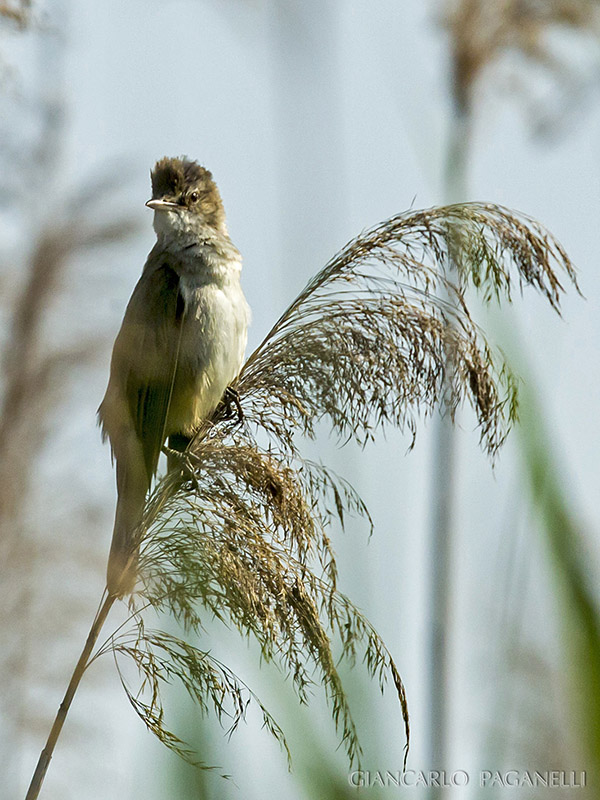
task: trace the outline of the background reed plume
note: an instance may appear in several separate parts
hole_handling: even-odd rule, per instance
[[[541,69],[559,90],[559,102],[555,107],[563,117],[566,109],[572,110],[575,101],[581,101],[596,77],[584,79],[571,49],[565,51],[553,46],[552,33],[560,32],[574,34],[596,45],[600,36],[600,11],[595,0],[447,0],[444,23],[449,33],[452,57],[453,98],[456,112],[468,115],[472,113],[474,94],[478,83],[487,69],[508,55],[517,56],[521,62]],[[539,128],[559,120],[537,108]]]

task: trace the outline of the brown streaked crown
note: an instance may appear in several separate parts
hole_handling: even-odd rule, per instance
[[[151,173],[152,191],[152,199],[166,199],[176,202],[201,216],[205,223],[218,230],[225,231],[225,215],[219,191],[210,171],[199,164],[184,157],[180,158],[174,158],[164,157],[158,161]]]

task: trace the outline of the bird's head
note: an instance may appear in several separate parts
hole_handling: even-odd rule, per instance
[[[152,198],[145,204],[155,211],[154,227],[157,234],[175,238],[200,235],[208,228],[222,234],[227,234],[225,215],[221,197],[211,173],[196,162],[183,158],[169,158],[165,157],[157,162],[151,174],[152,188]]]

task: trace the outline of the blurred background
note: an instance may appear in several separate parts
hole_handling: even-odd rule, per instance
[[[458,200],[490,200],[532,215],[557,235],[579,270],[583,298],[570,288],[560,317],[527,290],[509,307],[475,314],[522,378],[522,420],[493,469],[479,447],[473,417],[465,411],[442,456],[439,421],[423,421],[412,453],[409,437],[392,430],[364,450],[337,447],[324,430],[313,452],[355,484],[375,520],[373,537],[361,522],[331,532],[340,567],[340,586],[367,615],[389,646],[406,684],[413,736],[408,768],[468,772],[469,786],[440,790],[365,787],[360,796],[527,797],[600,797],[599,789],[479,788],[480,771],[587,771],[587,784],[600,784],[600,503],[600,363],[600,278],[597,227],[600,216],[600,3],[589,0],[180,0],[0,2],[0,340],[3,362],[0,415],[1,689],[0,757],[4,797],[22,798],[102,591],[116,495],[108,447],[102,445],[94,417],[107,380],[111,345],[154,236],[148,209],[149,170],[162,155],[186,155],[211,168],[224,199],[232,239],[244,256],[243,286],[253,311],[250,352],[311,275],[358,232],[400,211]],[[339,798],[356,796],[321,695],[302,709],[277,671],[261,669],[255,648],[207,622],[207,642],[254,688],[286,731],[295,761],[292,772],[253,711],[231,740],[212,718],[203,719],[175,692],[170,707],[176,731],[193,743],[215,772],[196,772],[154,742],[128,705],[111,658],[101,659],[86,673],[41,792],[43,798]],[[382,698],[359,665],[345,676],[364,750],[362,767],[371,774],[402,769],[404,725],[392,690]]]

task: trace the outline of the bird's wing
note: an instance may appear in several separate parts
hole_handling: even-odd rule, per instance
[[[118,396],[123,400],[141,446],[149,483],[155,474],[161,449],[166,435],[166,422],[177,366],[178,346],[185,305],[179,289],[179,275],[167,262],[150,269],[146,268],[133,292],[114,348],[111,376],[118,384]],[[108,435],[112,438],[109,426],[105,425]]]

